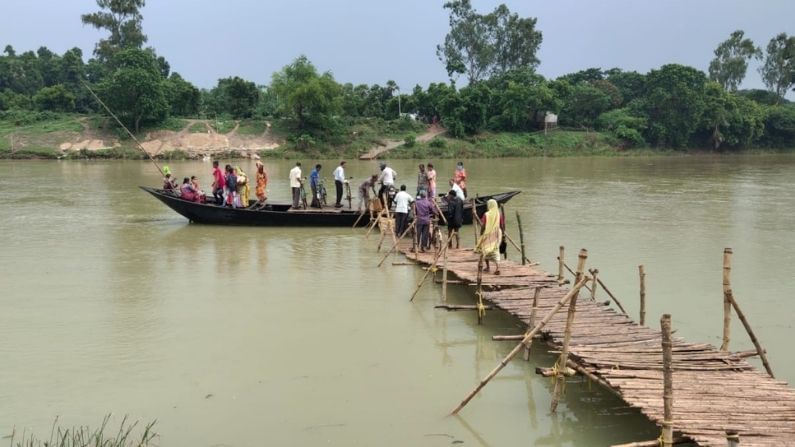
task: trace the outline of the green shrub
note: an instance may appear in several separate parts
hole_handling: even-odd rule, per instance
[[[405,146],[410,148],[415,146],[416,142],[416,137],[413,135],[408,135],[410,136],[406,136],[404,140],[404,144]]]
[[[620,140],[625,143],[625,147],[642,147],[646,145],[646,142],[640,132],[635,129],[621,125],[613,131],[613,135]]]
[[[446,147],[446,140],[442,138],[438,137],[434,137],[429,143],[429,146],[433,148],[437,148],[441,149]]]

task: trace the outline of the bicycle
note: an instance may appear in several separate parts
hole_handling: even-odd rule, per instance
[[[327,206],[327,192],[324,180],[320,178],[316,187],[317,191],[317,199],[321,208]]]

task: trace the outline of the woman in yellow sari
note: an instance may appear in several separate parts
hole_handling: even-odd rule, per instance
[[[266,193],[267,182],[268,180],[266,172],[265,172],[263,163],[257,160],[256,165],[257,172],[256,175],[256,187],[255,191],[258,202],[258,206],[262,207],[267,198]]]
[[[239,166],[236,167],[237,175],[237,194],[239,198],[240,202],[240,206],[246,208],[249,206],[249,199],[250,189],[247,176]]]
[[[500,254],[499,249],[502,238],[502,233],[503,219],[496,200],[490,199],[487,203],[487,211],[481,218],[481,233],[476,246],[476,251],[482,254],[486,263],[486,268],[483,270],[487,272],[490,270],[490,261],[494,261],[495,265],[494,275],[500,275],[499,264]]]

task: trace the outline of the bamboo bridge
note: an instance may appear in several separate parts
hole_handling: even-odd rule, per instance
[[[662,446],[689,442],[705,446],[738,446],[741,438],[743,446],[774,446],[795,445],[795,391],[785,382],[774,378],[765,354],[732,294],[729,280],[731,248],[724,252],[724,346],[720,349],[709,344],[689,342],[671,335],[671,316],[663,315],[660,329],[645,326],[645,274],[643,266],[639,266],[641,290],[641,322],[633,321],[600,278],[596,269],[585,270],[587,250],[579,252],[576,271],[569,268],[564,259],[564,247],[560,248],[558,275],[543,271],[525,257],[524,246],[509,240],[521,253],[521,262],[500,261],[500,276],[483,271],[480,256],[471,249],[438,249],[425,253],[415,253],[412,242],[396,238],[386,215],[375,219],[382,227],[379,251],[386,237],[392,237],[392,248],[381,260],[379,268],[393,251],[403,253],[407,261],[392,263],[398,265],[408,263],[424,266],[425,272],[411,300],[430,276],[442,285],[442,301],[436,308],[477,311],[479,323],[488,309],[502,309],[528,325],[525,334],[492,337],[496,340],[516,340],[519,344],[475,388],[451,413],[456,414],[515,356],[523,352],[527,357],[533,339],[540,339],[561,355],[553,368],[537,368],[538,373],[555,378],[555,387],[551,410],[555,412],[567,375],[581,374],[615,394],[630,406],[638,409],[663,430],[660,439],[634,442],[621,447]],[[755,351],[735,353],[727,351],[732,307],[744,325],[756,347]],[[473,305],[453,305],[445,303],[448,284],[465,284],[476,289]],[[760,355],[767,372],[756,370],[745,358]],[[574,276],[571,282],[564,277],[567,271]],[[521,221],[517,213],[521,237]]]

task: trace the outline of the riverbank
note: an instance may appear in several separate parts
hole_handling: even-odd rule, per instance
[[[624,143],[608,133],[576,130],[556,130],[548,132],[498,133],[486,132],[462,139],[450,138],[421,123],[405,120],[388,121],[369,119],[352,123],[332,137],[322,139],[303,134],[281,122],[270,122],[262,120],[213,120],[172,118],[156,129],[144,129],[137,136],[146,153],[118,129],[111,126],[105,117],[99,116],[37,112],[5,112],[0,120],[0,159],[143,159],[149,156],[165,160],[186,160],[207,157],[231,159],[248,158],[286,159],[305,158],[357,158],[366,154],[377,154],[378,158],[403,159],[447,159],[472,158],[672,155],[714,153],[766,154],[792,152],[786,149],[755,148],[722,152],[696,148],[683,150],[652,148],[627,148]]]

